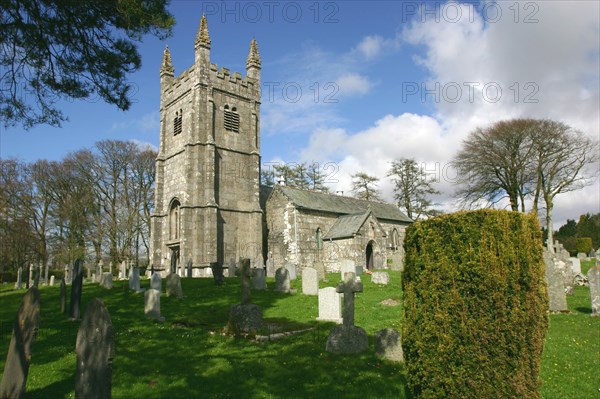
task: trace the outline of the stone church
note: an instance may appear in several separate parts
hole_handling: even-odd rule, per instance
[[[211,43],[206,20],[203,15],[195,40],[195,63],[176,77],[168,47],[164,51],[160,72],[160,144],[156,162],[155,209],[151,219],[151,242],[150,267],[166,275],[191,264],[194,277],[209,276],[211,264],[228,265],[242,257],[250,257],[253,267],[264,267],[265,263],[280,266],[289,261],[302,268],[316,261],[323,261],[329,270],[339,269],[339,260],[349,258],[368,268],[383,268],[390,262],[400,263],[404,229],[411,221],[394,205],[363,201],[352,198],[279,186],[273,188],[260,186],[260,82],[261,62],[256,41],[251,41],[246,63],[246,76],[210,62]]]

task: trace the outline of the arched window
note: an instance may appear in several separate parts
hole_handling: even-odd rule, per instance
[[[234,132],[239,133],[240,118],[238,113],[236,107],[231,107],[228,105],[224,105],[224,126],[226,130]]]
[[[180,204],[178,200],[174,200],[171,205],[169,213],[169,237],[171,240],[175,240],[179,239],[180,233],[179,235],[180,229],[180,213],[179,215],[180,208]]]
[[[323,245],[322,239],[321,230],[320,228],[317,228],[316,233],[316,239],[317,249],[320,250],[322,249]]]
[[[397,251],[399,246],[399,237],[397,229],[394,228],[391,234],[391,241],[392,251]]]

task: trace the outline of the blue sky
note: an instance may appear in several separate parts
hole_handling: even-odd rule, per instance
[[[136,89],[134,106],[126,113],[98,101],[66,102],[60,105],[69,119],[60,129],[42,126],[27,131],[17,128],[0,130],[0,157],[33,161],[40,158],[60,160],[69,152],[88,147],[103,139],[133,140],[158,146],[159,69],[164,46],[168,43],[177,75],[193,63],[194,40],[202,13],[206,14],[211,41],[211,62],[245,74],[245,61],[251,39],[256,38],[262,60],[261,150],[263,162],[317,162],[327,174],[331,190],[350,192],[350,175],[360,170],[382,178],[380,186],[386,199],[392,200],[392,183],[385,176],[390,160],[413,156],[438,182],[437,187],[442,193],[436,200],[444,210],[455,210],[453,175],[448,163],[470,131],[506,118],[527,117],[559,119],[595,138],[600,137],[599,2],[590,1],[457,2],[366,1],[236,2],[172,0],[170,8],[177,21],[172,37],[162,42],[148,36],[140,46],[143,67],[130,78]],[[597,182],[583,190],[557,197],[555,208],[555,227],[584,212],[600,212],[600,188]]]

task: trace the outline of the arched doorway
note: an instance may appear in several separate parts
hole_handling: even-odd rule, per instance
[[[374,264],[374,241],[370,241],[367,245],[366,250],[366,266],[367,270],[373,270]]]

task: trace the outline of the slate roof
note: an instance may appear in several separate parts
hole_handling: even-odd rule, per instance
[[[299,189],[286,186],[276,185],[273,191],[280,190],[284,195],[288,197],[297,208],[334,213],[341,215],[363,215],[370,209],[374,216],[378,219],[408,223],[414,222],[400,211],[396,205],[363,200],[350,197]],[[343,221],[344,224],[355,223],[354,219],[349,218]]]
[[[368,211],[361,214],[344,215],[337,218],[336,222],[334,224],[323,238],[324,239],[334,239],[352,237],[358,232],[364,223],[371,213],[372,212]]]

